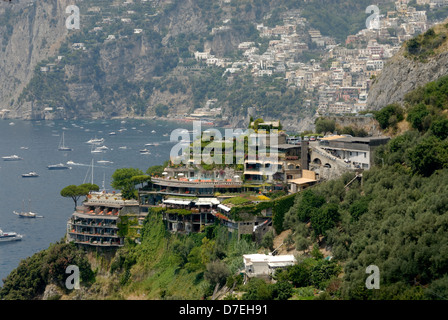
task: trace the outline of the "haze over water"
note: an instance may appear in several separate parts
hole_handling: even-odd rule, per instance
[[[0,286],[4,285],[2,279],[18,266],[19,262],[39,251],[48,248],[50,244],[60,241],[65,235],[67,221],[73,212],[74,204],[72,200],[60,196],[60,190],[71,183],[77,185],[91,181],[91,163],[94,159],[94,183],[102,187],[103,181],[107,191],[112,191],[110,184],[111,176],[116,169],[128,167],[138,168],[145,172],[149,166],[162,164],[169,159],[170,149],[176,144],[169,141],[171,132],[178,128],[192,129],[192,123],[180,123],[151,120],[108,120],[86,121],[32,121],[0,120],[0,157],[15,155],[22,157],[22,161],[4,161],[0,158],[0,229],[6,232],[14,231],[25,236],[21,241],[0,243]],[[103,144],[110,149],[102,153],[91,153],[91,146],[85,142],[95,137],[105,139]],[[30,209],[45,218],[30,219],[21,218],[12,212]],[[61,163],[66,164],[68,160],[80,165],[69,165],[72,170],[48,170],[46,166]],[[70,152],[57,151],[62,137],[62,132],[65,132],[65,145],[74,149]],[[33,171],[39,174],[39,178],[22,178],[20,175]],[[141,154],[140,149],[149,149],[150,155]],[[111,163],[97,163],[98,159],[113,162]],[[159,146],[144,146],[149,143],[159,143]],[[114,131],[116,135],[108,135]]]

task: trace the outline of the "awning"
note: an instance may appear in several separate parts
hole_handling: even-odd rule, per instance
[[[218,208],[222,209],[227,212],[228,212],[232,209],[224,205],[220,204],[219,203]]]
[[[265,173],[258,171],[246,171],[242,174],[247,175],[262,175]]]
[[[317,181],[317,180],[305,178],[297,178],[299,179],[294,179],[287,182],[292,183],[299,185],[315,182]]]
[[[210,206],[215,205],[219,205],[220,203],[220,201],[215,198],[202,198],[195,201],[195,204],[199,206],[202,205],[208,205]]]
[[[166,199],[168,200],[163,200],[163,203],[168,204],[175,204],[184,205],[188,205],[192,202],[188,200],[182,200],[170,199]]]

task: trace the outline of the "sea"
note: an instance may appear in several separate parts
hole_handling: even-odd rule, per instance
[[[116,119],[112,120],[40,121],[0,120],[0,228],[5,232],[16,232],[23,235],[23,239],[19,241],[0,243],[0,287],[8,274],[17,267],[20,261],[40,251],[48,248],[50,244],[61,241],[65,235],[67,222],[73,212],[74,204],[73,199],[61,197],[60,192],[66,186],[93,182],[109,192],[115,191],[111,188],[111,177],[115,170],[121,168],[138,168],[145,172],[151,166],[163,164],[169,158],[171,149],[177,142],[170,142],[170,136],[174,129],[192,130],[193,123],[154,120]],[[104,150],[100,153],[92,153],[92,146],[86,142],[94,138],[103,139]],[[22,218],[12,212],[23,210],[35,212],[44,218]],[[67,162],[71,163],[68,170],[48,170],[47,166]],[[17,155],[24,159],[17,161],[4,161],[1,157]],[[59,151],[58,147],[64,137],[64,145],[74,150],[66,152]],[[39,174],[38,178],[23,178],[22,175],[33,171]],[[148,149],[150,154],[142,154],[141,149]]]

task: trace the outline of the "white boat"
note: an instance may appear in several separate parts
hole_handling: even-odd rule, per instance
[[[5,161],[15,161],[22,160],[24,159],[16,155],[12,155],[10,156],[6,156],[1,158]]]
[[[14,232],[3,232],[0,228],[0,242],[4,242],[15,241],[21,240],[23,236]]]
[[[43,216],[39,216],[38,214],[31,211],[30,209],[31,205],[29,203],[29,207],[28,211],[25,211],[24,208],[24,204],[23,202],[23,207],[21,212],[15,211],[12,212],[20,217],[29,218],[43,218]],[[31,201],[28,202],[31,203]]]
[[[98,160],[97,163],[104,164],[113,164],[113,162],[112,161],[104,160]]]
[[[30,178],[39,177],[39,175],[35,172],[31,171],[33,172],[30,172],[26,174],[22,174],[22,177],[25,178]]]
[[[140,149],[140,153],[145,153],[146,154],[150,152],[150,150],[146,149],[142,149],[141,151]]]
[[[85,143],[92,144],[100,144],[104,142],[104,138],[99,138],[101,139],[93,138],[95,139],[91,139]]]
[[[48,169],[51,170],[62,170],[69,169],[71,168],[61,163],[60,164],[52,165],[47,166]]]
[[[103,153],[103,150],[101,149],[96,148],[92,150],[91,149],[91,153]]]
[[[123,146],[119,147],[119,149],[126,150],[127,148],[127,146]]]
[[[108,150],[110,149],[106,146],[104,145],[99,147],[98,147],[95,149],[102,150]]]
[[[109,135],[112,135],[110,136],[115,135],[116,135],[116,132],[110,132]]]
[[[72,151],[72,148],[68,147],[65,146],[64,133],[63,131],[62,136],[58,149],[60,151]]]

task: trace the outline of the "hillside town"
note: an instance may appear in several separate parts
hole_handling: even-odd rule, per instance
[[[244,59],[235,61],[215,56],[210,52],[195,52],[194,56],[196,60],[210,66],[225,67],[224,75],[230,76],[239,74],[248,70],[255,77],[271,76],[276,77],[283,77],[289,86],[296,87],[309,92],[315,92],[313,99],[303,101],[303,107],[316,107],[318,115],[333,114],[355,114],[366,109],[367,96],[373,80],[379,75],[385,64],[399,49],[403,42],[429,29],[431,25],[427,20],[426,11],[417,11],[415,7],[408,6],[409,0],[400,0],[395,2],[395,10],[379,13],[377,20],[356,34],[347,36],[345,43],[338,43],[334,38],[323,36],[319,30],[310,28],[306,19],[301,16],[300,11],[289,11],[283,15],[283,24],[270,28],[261,23],[256,27],[261,37],[270,39],[268,49],[262,54],[255,42],[243,42],[238,45]],[[299,62],[299,55],[311,49],[319,51],[321,60],[325,65],[317,61],[317,57],[306,62]],[[416,3],[420,5],[427,4],[431,7],[448,5],[446,0],[423,0]],[[228,21],[224,21],[223,26],[212,30],[212,33],[223,32],[229,29],[227,25]]]

